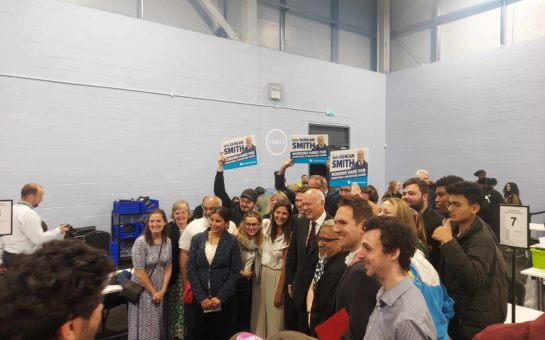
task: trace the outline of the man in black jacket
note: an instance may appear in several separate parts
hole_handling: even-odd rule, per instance
[[[489,228],[477,215],[482,201],[482,190],[478,184],[464,181],[452,184],[446,188],[449,195],[448,207],[450,219],[444,225],[435,229],[432,237],[440,243],[441,257],[441,277],[449,294],[455,300],[455,316],[449,323],[449,335],[454,339],[469,339],[489,325],[495,323],[504,322],[506,305],[498,303],[505,300],[502,296],[508,292],[503,291],[497,281],[505,279],[501,273],[497,272],[497,255],[502,253],[497,252],[494,237]]]
[[[335,220],[336,225],[334,229],[339,238],[339,245],[345,250],[349,252],[345,259],[347,267],[340,279],[336,289],[332,314],[345,308],[349,316],[349,327],[340,339],[361,340],[364,336],[368,320],[376,304],[376,297],[379,287],[378,282],[367,276],[363,263],[357,259],[357,253],[361,245],[361,241],[366,223],[373,215],[372,209],[367,200],[354,196],[340,200]]]
[[[323,176],[317,175],[311,175],[308,184],[309,187],[322,191],[325,197],[325,209],[329,215],[334,216],[336,212],[339,196],[336,192],[329,191],[327,180]],[[292,204],[296,204],[295,200],[296,196],[295,193],[286,186],[285,173],[288,167],[293,167],[294,163],[291,159],[282,162],[279,170],[275,172],[275,189],[281,191],[285,192]]]
[[[249,188],[244,190],[241,194],[239,204],[234,204],[225,189],[224,176],[224,171],[225,157],[222,152],[218,158],[218,166],[214,184],[214,192],[221,200],[223,206],[231,210],[231,219],[238,227],[245,213],[254,209],[257,199],[257,194],[254,189]]]
[[[349,251],[343,251],[339,244],[337,235],[334,230],[335,223],[332,219],[324,222],[320,230],[318,239],[319,251],[319,259],[313,279],[307,295],[307,312],[310,316],[309,323],[312,336],[316,336],[315,327],[329,318],[332,314],[332,306],[337,285],[342,275],[346,268],[345,259]]]
[[[327,214],[324,208],[324,196],[322,192],[316,189],[309,189],[303,195],[302,204],[305,216],[299,218],[295,221],[289,247],[287,253],[285,270],[286,280],[289,295],[293,300],[293,304],[297,311],[296,316],[296,320],[297,331],[307,334],[310,334],[308,323],[306,304],[307,291],[313,278],[318,258],[318,246],[317,235],[323,222],[327,219],[333,218]],[[287,330],[293,326],[294,320],[285,320]]]

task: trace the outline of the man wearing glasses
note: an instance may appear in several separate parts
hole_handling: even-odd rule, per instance
[[[335,294],[336,287],[342,275],[346,268],[345,259],[349,251],[343,251],[338,242],[339,239],[334,230],[335,222],[331,219],[323,222],[317,239],[319,250],[319,260],[315,271],[314,278],[310,286],[307,296],[307,312],[309,315],[309,324],[312,336],[316,336],[314,328],[318,325],[326,320],[332,315],[331,308]]]
[[[501,280],[506,279],[495,262],[502,260],[496,258],[497,254],[495,240],[489,226],[477,216],[483,197],[482,188],[476,183],[461,181],[447,186],[447,192],[449,196],[447,206],[450,217],[443,226],[437,227],[431,236],[440,243],[441,259],[441,277],[449,294],[455,301],[455,316],[451,320],[449,326],[449,336],[455,339],[471,339],[479,332],[490,324],[503,322],[505,318],[506,306],[501,303],[503,294],[507,295],[507,291],[502,289]]]

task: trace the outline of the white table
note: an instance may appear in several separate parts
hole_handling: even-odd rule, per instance
[[[122,290],[122,286],[120,285],[108,285],[103,289],[102,294],[104,295],[121,292]]]
[[[543,314],[543,312],[529,308],[516,305],[515,308],[516,308],[515,313],[515,319],[516,323],[524,322],[528,321],[532,321],[536,319]],[[508,303],[507,316],[507,317],[504,323],[508,324],[511,323],[511,308],[512,308],[510,303]]]
[[[527,276],[530,276],[531,278],[536,280],[538,297],[538,309],[542,311],[543,311],[543,282],[545,278],[545,270],[532,267],[521,271],[520,273]]]
[[[537,239],[542,236],[545,236],[545,224],[541,223],[530,223],[529,226],[531,236],[532,237],[530,238]]]

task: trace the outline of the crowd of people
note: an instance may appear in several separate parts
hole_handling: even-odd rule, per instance
[[[149,213],[144,231],[135,241],[132,250],[133,275],[130,280],[145,288],[137,303],[128,303],[128,339],[227,339],[240,332],[250,332],[264,339],[283,331],[292,331],[315,337],[320,337],[318,326],[340,311],[346,311],[349,322],[340,339],[471,339],[488,326],[505,321],[507,302],[507,271],[498,243],[497,203],[521,204],[518,186],[512,182],[505,184],[504,197],[493,188],[498,182],[477,172],[478,181],[470,182],[453,175],[445,176],[432,183],[426,170],[418,170],[415,177],[403,181],[393,180],[380,201],[375,187],[345,186],[336,191],[330,190],[326,179],[319,175],[303,176],[297,185],[286,185],[285,174],[294,163],[290,160],[283,162],[274,175],[275,193],[267,197],[262,188],[247,188],[234,200],[225,191],[224,158],[220,155],[214,182],[214,194],[204,197],[201,204],[192,211],[186,201],[179,200],[172,205],[170,223],[165,212],[159,208]],[[46,233],[41,226],[41,220],[35,210],[43,198],[43,187],[32,182],[23,188],[20,202],[14,208],[14,234],[0,238],[3,261],[9,276],[26,269],[35,256],[43,256],[61,246],[53,241],[34,251],[40,245],[67,231],[65,225]],[[0,314],[0,335],[6,339],[31,337],[13,335],[23,331],[11,313],[27,310],[11,302]],[[79,318],[90,322],[101,301],[92,298],[92,303],[65,313],[64,323],[48,326],[57,329]],[[104,288],[105,271],[113,271],[111,262],[100,258],[101,269],[89,266],[88,270],[96,273],[95,290]],[[1,281],[0,299],[8,302],[7,294],[17,294],[16,282]],[[55,272],[64,263],[52,256],[53,267],[37,268]],[[91,250],[79,249],[82,254]]]

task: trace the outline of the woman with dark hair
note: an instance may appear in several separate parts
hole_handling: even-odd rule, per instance
[[[278,200],[273,206],[270,219],[263,220],[263,242],[255,263],[255,273],[252,291],[252,299],[251,328],[252,332],[261,337],[266,338],[284,329],[284,311],[282,306],[285,282],[285,265],[287,249],[290,242],[292,223],[292,210],[291,203],[287,200]]]
[[[262,217],[257,211],[250,211],[245,214],[241,223],[238,229],[238,233],[237,238],[240,245],[241,257],[241,262],[240,277],[237,282],[236,289],[237,303],[236,301],[237,313],[237,331],[250,331],[252,291],[252,285],[255,259],[262,244],[263,237],[262,230]]]
[[[230,210],[225,207],[215,208],[210,217],[210,228],[194,236],[191,241],[188,263],[188,276],[194,296],[195,327],[196,333],[194,338],[202,340],[222,340],[227,339],[234,334],[234,322],[236,313],[235,298],[235,287],[239,274],[241,266],[240,248],[236,237],[227,232],[231,216]]]
[[[166,225],[167,219],[165,212],[160,209],[155,209],[148,215],[144,232],[136,239],[132,249],[132,258],[134,273],[130,280],[146,288],[141,294],[137,305],[128,303],[128,339],[160,339],[165,332],[163,328],[163,302],[169,282],[172,270],[172,257],[171,242],[167,235]]]
[[[167,226],[167,234],[171,241],[172,247],[172,273],[168,287],[165,309],[168,327],[167,334],[169,339],[184,339],[186,334],[184,318],[184,303],[182,298],[185,284],[182,279],[179,265],[180,249],[178,245],[179,240],[186,228],[190,219],[191,211],[188,202],[181,200],[176,200],[172,206],[171,217],[173,219]]]
[[[516,183],[512,182],[508,182],[505,186],[503,190],[505,201],[506,204],[517,205],[522,205],[522,203],[520,199],[520,195],[518,187]]]

